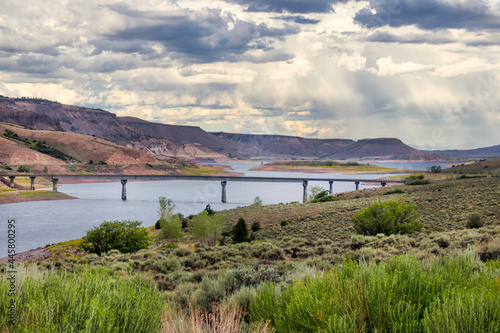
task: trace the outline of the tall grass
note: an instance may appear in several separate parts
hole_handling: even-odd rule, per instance
[[[85,266],[79,273],[56,273],[55,270],[43,271],[34,265],[28,266],[22,266],[17,267],[17,292],[15,298],[17,309],[15,325],[10,325],[7,306],[0,307],[0,326],[2,331],[9,332],[140,332],[148,333],[158,332],[161,327],[161,319],[164,308],[164,301],[154,285],[146,281],[138,275],[128,280],[118,276],[111,276],[109,270],[102,268],[92,270]],[[0,281],[0,299],[8,301],[8,283],[3,275]]]
[[[252,326],[245,323],[243,319],[243,314],[240,308],[234,305],[217,306],[214,304],[210,313],[204,313],[195,308],[190,308],[187,315],[180,311],[167,313],[164,318],[164,325],[162,333],[242,333],[246,332],[250,333],[266,333],[275,331],[269,328],[268,323],[259,323]]]
[[[359,264],[348,260],[328,272],[309,278],[296,280],[286,287],[282,288],[270,283],[262,286],[250,308],[252,321],[270,321],[270,325],[280,332],[459,332],[500,332],[500,286],[493,270],[487,269],[471,254],[450,258],[444,258],[426,263],[420,263],[416,258],[409,256],[400,256],[392,258],[389,262],[378,264]]]

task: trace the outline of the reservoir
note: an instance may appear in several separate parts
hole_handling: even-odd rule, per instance
[[[117,182],[70,184],[62,184],[57,187],[59,191],[78,198],[74,200],[40,201],[6,204],[0,205],[4,231],[0,239],[0,257],[7,256],[7,235],[6,230],[7,220],[16,219],[16,253],[51,244],[83,237],[87,231],[105,221],[124,220],[141,220],[143,226],[153,226],[158,218],[158,198],[162,196],[173,200],[176,206],[175,212],[187,215],[200,213],[209,203],[214,210],[224,210],[252,204],[256,196],[260,197],[264,205],[302,201],[302,183],[267,183],[235,182],[227,181],[227,203],[221,203],[221,186],[219,181],[171,180],[169,181],[129,181],[127,185],[127,201],[121,201],[121,183]],[[366,174],[352,175],[317,173],[249,171],[250,168],[261,163],[229,163],[235,172],[243,173],[247,176],[302,178],[314,178],[375,179],[392,174]],[[348,182],[335,182],[334,193],[350,191],[355,190],[355,184]],[[328,181],[323,182],[309,182],[309,187],[318,186],[328,189]],[[378,187],[361,184],[359,189]]]

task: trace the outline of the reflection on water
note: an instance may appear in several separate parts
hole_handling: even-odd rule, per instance
[[[264,204],[284,203],[302,200],[302,183],[252,183],[227,181],[227,203],[221,203],[221,182],[207,181],[175,181],[129,181],[127,185],[127,201],[121,201],[121,186],[120,182],[100,183],[68,184],[59,186],[60,191],[80,199],[75,200],[29,202],[1,205],[3,220],[16,219],[16,251],[20,252],[58,242],[82,237],[86,231],[106,220],[141,220],[144,226],[154,225],[158,216],[158,198],[162,196],[173,199],[177,211],[185,215],[194,214],[202,211],[208,203],[216,210],[223,210],[251,204],[256,196],[260,197]],[[386,175],[370,175],[308,174],[293,172],[248,171],[249,168],[260,163],[231,163],[235,172],[242,172],[249,176],[287,177],[344,178],[375,179]],[[351,183],[334,183],[334,193],[354,190],[355,185]],[[0,242],[0,258],[7,255],[7,239],[5,231]],[[309,186],[321,186],[328,189],[328,181],[323,182],[310,182]],[[374,187],[360,184],[360,189]]]

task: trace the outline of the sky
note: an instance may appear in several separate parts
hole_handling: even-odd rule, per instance
[[[207,131],[292,135],[314,138],[342,138],[359,140],[364,138],[395,137],[412,146],[421,149],[474,148],[500,144],[500,0],[180,0],[176,1],[52,0],[1,0],[0,5],[0,95],[12,97],[27,96],[45,98],[63,103],[104,109],[122,116],[131,116],[162,123],[198,126]]]

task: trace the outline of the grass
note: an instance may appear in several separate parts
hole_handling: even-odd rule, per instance
[[[14,191],[6,191],[0,192],[0,204],[5,203],[10,203],[27,201],[46,200],[55,200],[72,199],[72,197],[63,193],[49,190],[35,190],[37,191],[26,190],[20,191],[16,190]]]
[[[14,299],[16,306],[16,323],[13,327],[8,324],[9,319],[7,307],[3,306],[0,310],[0,326],[8,332],[142,332],[146,333],[159,331],[161,325],[161,318],[165,305],[154,284],[137,274],[128,280],[118,276],[112,276],[107,268],[90,269],[85,265],[77,272],[57,274],[54,270],[41,270],[35,265],[21,266],[16,267],[17,292]],[[2,274],[0,282],[0,291],[1,299],[5,300],[10,299],[8,295],[9,283],[6,279],[6,275]]]
[[[216,169],[206,168],[195,168],[190,167],[180,170],[183,174],[196,176],[199,175],[206,175],[219,174],[223,174],[228,173],[225,171]]]
[[[289,286],[281,287],[273,283],[263,284],[250,308],[252,322],[267,321],[280,332],[457,332],[498,332],[500,328],[500,289],[498,283],[498,271],[489,270],[470,252],[454,258],[443,258],[425,264],[410,256],[395,256],[386,263],[371,265],[346,261],[326,273],[309,278],[294,280]]]

